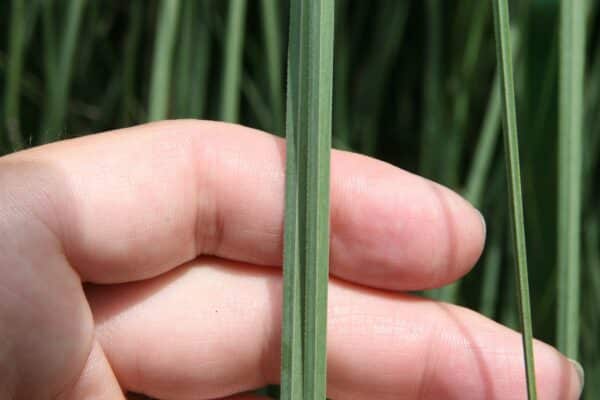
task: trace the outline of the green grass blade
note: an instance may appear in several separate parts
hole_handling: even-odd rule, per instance
[[[465,188],[462,194],[477,208],[482,208],[482,203],[484,190],[491,166],[498,137],[500,132],[502,112],[502,99],[500,81],[500,76],[497,70],[494,78],[492,88],[484,116],[483,123],[478,136],[479,138],[475,148],[473,159],[466,181]],[[519,32],[513,29],[511,34],[512,44],[512,52],[518,64],[521,65]],[[517,76],[522,69],[518,67]]]
[[[500,132],[502,108],[499,78],[499,74],[496,72],[479,136],[479,139],[475,148],[472,162],[462,195],[475,207],[481,210],[484,190],[488,182],[489,174]],[[441,301],[455,303],[459,300],[461,279],[439,289],[435,289],[429,292],[433,297]],[[490,285],[494,284],[498,271],[497,267],[486,267],[484,275],[484,285]],[[518,36],[513,33],[512,38],[514,46],[512,54],[517,55],[519,46]],[[483,289],[484,297],[489,297],[493,300],[496,295],[494,290],[487,292]],[[486,265],[495,265],[492,256]]]
[[[130,16],[123,54],[122,95],[122,111],[121,122],[123,126],[127,126],[137,121],[136,114],[135,83],[135,70],[138,60],[139,44],[141,39],[142,27],[142,4],[141,0],[134,0],[129,3]]]
[[[453,188],[457,188],[459,184],[460,166],[466,141],[465,134],[471,99],[470,86],[478,60],[484,33],[485,24],[487,20],[489,3],[485,1],[479,1],[473,6],[467,3],[462,3],[464,8],[472,8],[468,33],[465,38],[466,42],[464,53],[457,71],[459,86],[453,104],[451,123],[451,135],[442,155],[445,159],[441,172],[441,182]]]
[[[583,116],[583,81],[584,77],[586,22],[586,2],[582,0],[563,0],[561,4],[560,23],[560,78],[559,101],[558,184],[558,235],[557,239],[558,249],[558,291],[557,348],[570,358],[577,359],[579,339],[580,265],[582,168]]]
[[[474,156],[467,180],[464,192],[464,196],[468,200],[476,207],[480,207],[488,175],[497,141],[501,123],[502,107],[500,88],[499,76],[496,75],[493,82],[492,90],[477,144],[475,150]]]
[[[495,214],[493,218],[493,223],[490,227],[482,266],[483,272],[479,310],[482,314],[495,319],[499,296],[501,267],[503,259],[502,255],[504,243],[505,231],[505,210],[502,206]],[[504,178],[503,174],[498,173],[497,179]]]
[[[509,208],[511,212],[512,222],[513,244],[515,252],[517,275],[517,288],[520,312],[520,320],[523,333],[523,343],[528,396],[530,400],[537,398],[535,381],[532,333],[532,326],[530,305],[525,233],[522,198],[516,112],[513,75],[508,0],[494,0],[494,16],[498,69],[501,73],[502,83],[505,149],[509,197]]]
[[[211,3],[205,2],[201,2],[200,15],[195,34],[196,42],[196,47],[192,62],[192,77],[193,87],[190,98],[190,114],[196,118],[204,118],[206,115],[206,109],[207,91],[209,80],[209,75],[211,48],[212,44],[211,35]]]
[[[230,0],[229,5],[224,60],[224,71],[222,79],[220,119],[229,122],[237,122],[239,118],[240,95],[241,93],[240,84],[243,56],[243,40],[245,28],[246,12],[247,0]]]
[[[25,8],[23,0],[13,0],[11,4],[10,35],[8,66],[8,73],[6,78],[5,103],[5,112],[4,116],[7,135],[10,145],[14,151],[23,148],[23,142],[20,131],[19,124],[20,95],[21,77],[23,66],[25,44],[24,46],[25,32]]]
[[[282,83],[282,62],[279,24],[279,2],[275,0],[262,0],[261,3],[263,18],[263,30],[266,52],[268,82],[270,98],[272,125],[270,128],[271,133],[283,134],[284,128],[283,96]]]
[[[301,136],[299,130],[302,115],[306,113],[307,81],[300,79],[302,68],[298,63],[306,58],[303,37],[300,31],[302,26],[301,15],[301,3],[293,0],[290,5],[287,92],[286,109],[286,182],[285,205],[283,295],[282,349],[281,378],[281,400],[299,400],[303,398],[303,316],[304,312],[303,291],[304,261],[299,247],[300,237],[305,234],[301,231],[300,216],[304,213],[305,201],[300,199],[299,186],[301,181],[305,180],[306,166],[298,153]]]
[[[175,41],[179,16],[180,0],[163,0],[159,11],[153,57],[151,83],[149,94],[148,121],[161,120],[167,118],[168,112],[170,92],[172,61],[175,45]]]
[[[56,56],[57,58],[57,49],[55,24],[52,0],[48,0],[42,4],[43,12],[42,22],[43,34],[44,56],[44,68],[46,91],[48,94],[47,98],[50,98],[52,93],[55,91],[56,80],[54,79],[57,75],[56,71],[57,67]],[[49,100],[48,99],[46,107],[48,112],[53,101]]]
[[[514,271],[510,270],[505,272],[508,279],[503,289],[504,296],[503,296],[500,312],[500,322],[511,329],[518,330],[520,325],[519,320],[518,305],[516,299],[518,295],[516,291],[516,279],[514,279]]]
[[[284,261],[284,300],[282,342],[281,398],[291,400],[324,399],[326,392],[326,332],[329,241],[329,162],[331,142],[334,6],[333,0],[310,1],[291,0],[288,65],[286,193]]]
[[[196,50],[197,44],[195,40],[195,15],[197,3],[193,1],[183,2],[180,21],[181,26],[179,40],[176,53],[176,73],[174,77],[174,84],[175,88],[174,92],[175,102],[173,113],[176,118],[190,118],[190,93],[194,89],[190,82],[193,76],[192,67],[192,58]]]
[[[310,44],[309,51],[314,52],[310,57],[309,75],[311,84],[309,109],[307,154],[308,160],[307,213],[308,218],[307,229],[307,269],[305,298],[306,302],[306,350],[304,370],[307,399],[322,400],[326,394],[326,344],[327,298],[329,263],[329,192],[332,109],[334,31],[334,0],[323,0],[312,3],[309,9],[310,35]]]
[[[349,94],[351,63],[351,41],[349,37],[347,24],[348,18],[344,18],[345,13],[348,8],[348,1],[336,1],[336,14],[334,68],[334,76],[333,113],[333,131],[332,146],[346,150],[350,150],[352,143],[352,131],[349,123],[351,119],[351,115],[349,110],[350,100]]]
[[[383,4],[378,8],[374,24],[376,28],[372,39],[373,43],[377,43],[366,58],[367,62],[356,83],[357,88],[354,97],[354,107],[358,112],[354,113],[354,122],[360,142],[360,151],[368,155],[375,155],[378,145],[378,137],[377,133],[379,117],[383,108],[383,94],[387,86],[386,81],[394,65],[394,60],[403,42],[410,3],[406,1],[381,2]]]
[[[46,26],[50,29],[48,43],[50,47],[47,51],[52,52],[56,51],[59,57],[58,60],[55,54],[48,58],[47,63],[53,64],[47,66],[47,73],[51,73],[50,80],[54,82],[48,88],[48,98],[47,102],[48,112],[42,139],[43,143],[56,140],[64,129],[63,125],[66,118],[69,98],[69,91],[71,84],[76,46],[79,39],[79,33],[85,4],[87,0],[74,0],[67,3],[67,17],[65,29],[59,49],[55,47],[56,43],[52,43],[54,34],[52,31],[52,23],[47,21]],[[50,9],[52,4],[45,5],[45,18],[51,18]]]
[[[209,68],[211,45],[209,25],[210,17],[210,3],[190,1],[182,3],[181,39],[177,51],[177,69],[175,85],[175,114],[177,118],[201,118],[204,114],[207,84],[207,76]]]
[[[435,144],[438,138],[442,133],[443,116],[442,107],[442,53],[442,4],[440,0],[427,0],[426,4],[427,16],[426,26],[427,30],[426,58],[423,84],[424,90],[423,96],[424,102],[423,127],[420,151],[420,174],[432,179],[436,178],[438,170],[439,155]]]
[[[489,246],[488,244],[485,257],[483,264],[484,273],[481,292],[480,312],[490,318],[494,318],[498,297],[498,283],[500,272],[502,257],[502,251],[501,242],[497,236],[490,235]]]
[[[269,130],[272,129],[273,114],[266,101],[261,94],[258,84],[255,80],[248,75],[244,73],[241,85],[242,92],[248,103],[248,109],[252,110],[252,113],[261,129]]]
[[[57,61],[60,80],[60,97],[66,100],[69,80],[71,79],[72,72],[76,47],[78,40],[84,8],[87,0],[75,0],[68,3],[66,27],[61,45],[60,56],[60,60]]]

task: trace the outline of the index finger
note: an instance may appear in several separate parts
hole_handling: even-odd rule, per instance
[[[115,131],[52,144],[4,157],[0,162],[4,187],[12,187],[11,198],[29,204],[59,238],[66,256],[85,281],[111,283],[138,280],[158,275],[202,254],[265,265],[281,265],[284,197],[285,141],[249,128],[224,123],[192,121],[169,121]],[[452,281],[468,271],[480,255],[485,237],[479,213],[455,193],[434,183],[379,161],[347,152],[333,151],[331,162],[331,270],[333,274],[359,283],[394,289],[418,289],[439,286]],[[6,185],[16,176],[9,171],[19,172],[18,184]]]

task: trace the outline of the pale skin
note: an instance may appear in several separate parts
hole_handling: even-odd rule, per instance
[[[39,147],[0,158],[0,399],[125,399],[124,391],[140,392],[160,399],[252,399],[243,393],[279,380],[280,354],[282,229],[283,225],[285,144],[280,138],[239,126],[214,122],[170,121],[125,129]],[[429,181],[377,160],[337,150],[331,156],[331,278],[329,288],[328,397],[339,399],[524,399],[525,392],[520,335],[468,309],[427,300],[402,292],[438,287],[455,280],[472,269],[484,246],[485,228],[477,211],[455,193]],[[540,399],[576,399],[581,385],[572,364],[549,345],[535,342],[537,387]]]

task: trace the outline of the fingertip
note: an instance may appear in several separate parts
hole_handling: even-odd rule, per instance
[[[417,290],[438,287],[452,282],[469,271],[482,253],[486,229],[480,212],[458,194],[444,186],[380,161],[350,153],[334,152],[332,157],[331,220],[332,236],[331,240],[332,272],[345,279],[371,286],[397,290]]]
[[[479,259],[483,251],[487,232],[487,227],[483,214],[459,194],[452,190],[436,183],[432,183],[433,189],[440,215],[432,228],[437,230],[437,242],[442,244],[437,247],[436,259],[432,266],[437,270],[427,288],[443,286],[460,278],[470,271]]]
[[[568,360],[572,365],[574,371],[577,378],[578,388],[578,398],[580,397],[582,393],[585,386],[585,373],[582,365],[577,361],[573,359],[568,359]]]
[[[486,220],[483,214],[480,210],[476,209],[476,210],[479,214],[481,222],[482,227],[482,231],[483,233],[482,235],[484,243],[487,237],[487,225]]]
[[[539,398],[560,400],[567,399],[579,399],[583,390],[584,380],[584,374],[582,366],[576,361],[569,359],[563,355],[555,348],[538,340],[534,340],[534,348],[537,392]]]

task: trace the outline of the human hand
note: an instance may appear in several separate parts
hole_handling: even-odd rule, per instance
[[[0,166],[0,399],[124,399],[123,389],[166,399],[211,399],[238,394],[279,380],[281,304],[281,269],[284,178],[284,141],[241,126],[210,122],[178,121],[151,124],[57,143],[2,157]],[[331,271],[328,332],[328,396],[334,399],[513,399],[526,397],[520,335],[467,309],[396,292],[438,287],[467,273],[482,252],[485,229],[476,210],[450,190],[379,161],[335,150],[332,155],[331,200]],[[535,342],[537,384],[540,399],[576,399],[580,390],[579,377],[570,362],[547,344]]]

